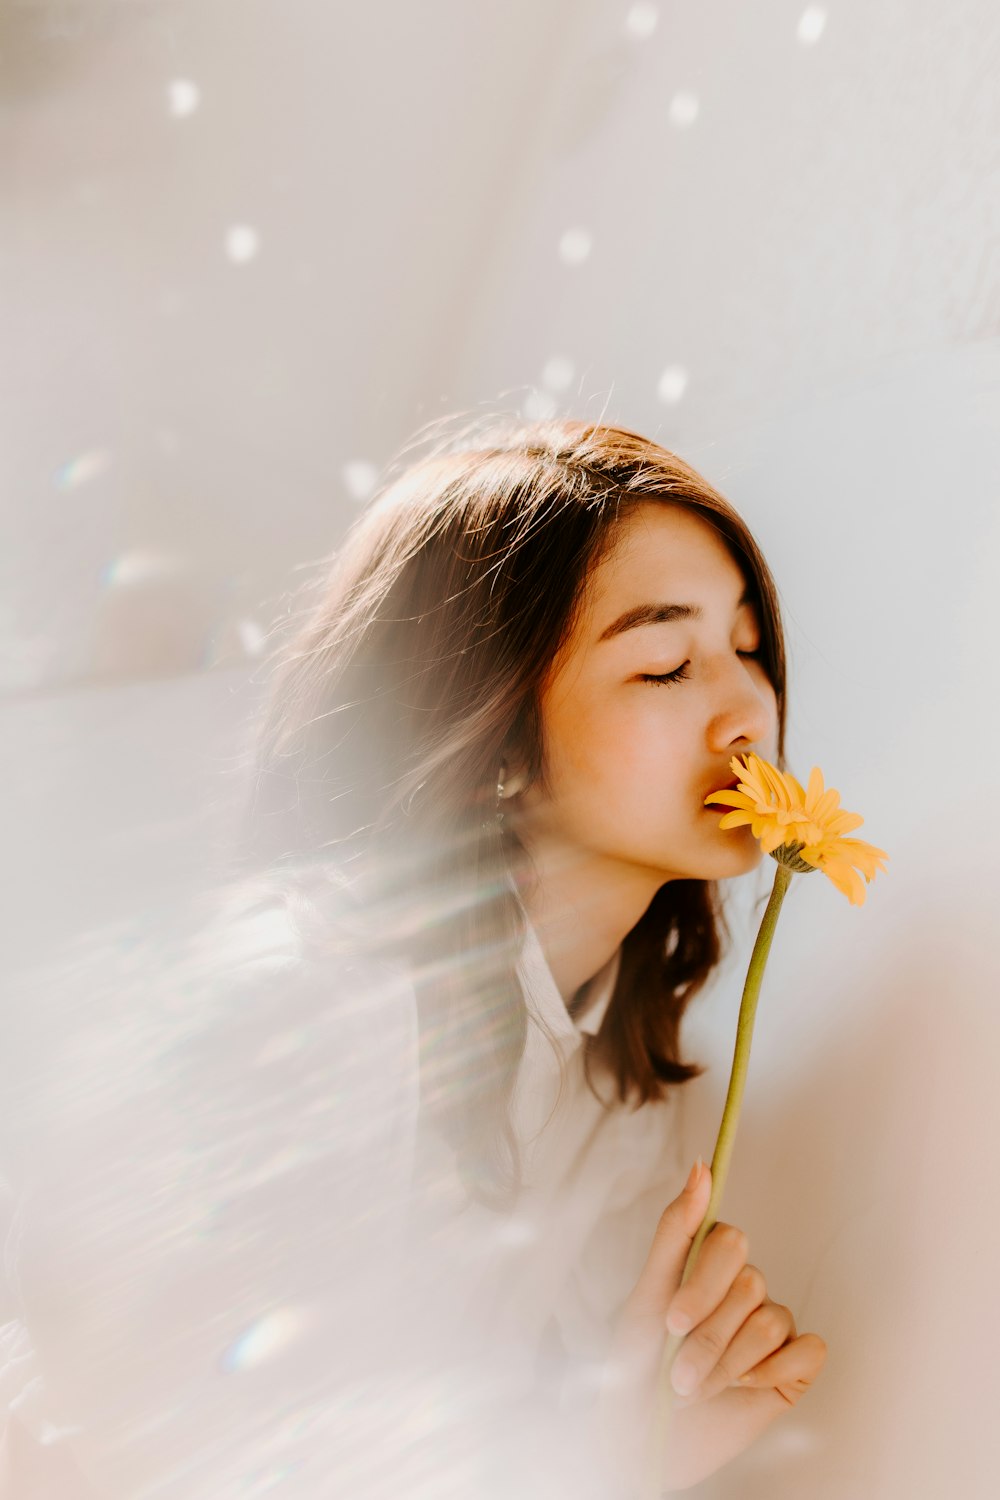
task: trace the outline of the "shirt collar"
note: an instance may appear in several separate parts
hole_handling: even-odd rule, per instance
[[[587,984],[585,996],[581,996],[581,1004],[584,1008],[575,1023],[579,1031],[595,1036],[599,1030],[613,995],[621,964],[621,946]]]
[[[602,1023],[612,996],[620,967],[621,947],[617,949],[602,968],[583,987],[578,999],[578,1012],[575,1020],[571,1015],[558,988],[535,929],[524,912],[525,934],[518,969],[529,1008],[543,1020],[556,1037],[575,1047],[582,1043],[584,1035],[596,1035]]]

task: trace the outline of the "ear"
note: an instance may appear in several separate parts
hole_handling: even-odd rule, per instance
[[[503,800],[505,801],[517,795],[524,790],[528,783],[528,773],[526,768],[518,766],[512,756],[511,761],[505,760],[501,762],[501,769],[500,778],[503,784]]]
[[[514,797],[524,790],[528,781],[527,771],[507,772],[504,782],[504,800]]]

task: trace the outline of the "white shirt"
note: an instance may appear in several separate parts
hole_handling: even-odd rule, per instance
[[[108,1496],[127,1496],[137,1474],[167,1500],[221,1500],[246,1494],[252,1475],[286,1464],[289,1496],[330,1500],[337,1474],[353,1500],[441,1500],[475,1493],[478,1500],[558,1496],[564,1456],[566,1495],[583,1496],[587,1480],[554,1417],[587,1409],[617,1315],[643,1267],[659,1216],[687,1176],[679,1118],[684,1089],[641,1108],[602,1105],[584,1079],[582,1043],[603,1022],[618,973],[619,951],[586,986],[573,1020],[529,923],[518,968],[530,1020],[511,1107],[523,1153],[523,1188],[513,1213],[498,1214],[467,1198],[446,1143],[421,1128],[415,992],[399,968],[332,997],[329,971],[308,961],[295,912],[252,891],[180,945],[176,964],[145,971],[135,964],[93,1007],[94,1029],[43,1067],[25,1091],[58,1103],[59,1162],[50,1184],[44,1151],[30,1198],[41,1206],[38,1224],[14,1223],[7,1258],[41,1320],[53,1289],[60,1322],[43,1330],[46,1359],[59,1363],[60,1402],[54,1400],[26,1318],[0,1327],[0,1401],[38,1441],[69,1441]],[[81,1057],[108,1071],[100,1089],[74,1090]],[[100,982],[85,966],[72,979],[92,1007]],[[84,1014],[70,994],[64,1014]],[[39,1273],[31,1241],[43,1247]]]
[[[522,1379],[541,1348],[564,1352],[569,1362],[558,1373],[563,1401],[571,1400],[574,1387],[585,1393],[606,1351],[615,1319],[643,1268],[661,1212],[681,1188],[690,1166],[684,1162],[679,1118],[682,1090],[635,1110],[633,1105],[605,1108],[587,1085],[583,1065],[585,1035],[598,1033],[610,1002],[620,963],[620,949],[587,985],[576,1019],[569,1014],[530,922],[518,967],[529,1015],[528,1033],[513,1098],[513,1117],[523,1154],[523,1188],[514,1212],[504,1216],[464,1200],[450,1153],[437,1141],[415,1170],[452,1202],[451,1236],[441,1236],[439,1246],[449,1241],[455,1280],[448,1288],[453,1299],[460,1281],[469,1317],[485,1317],[490,1336],[501,1338],[515,1358],[519,1353]],[[613,1098],[611,1079],[598,1069],[595,1084],[607,1100]],[[560,1095],[560,1059],[566,1071]]]

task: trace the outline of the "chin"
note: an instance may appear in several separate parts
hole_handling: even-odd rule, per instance
[[[720,855],[716,863],[717,867],[714,873],[703,878],[720,879],[730,878],[748,873],[759,867],[765,856],[758,841],[750,836],[741,847],[730,848],[725,855]]]

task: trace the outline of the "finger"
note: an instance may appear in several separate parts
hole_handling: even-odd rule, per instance
[[[672,1367],[671,1378],[675,1391],[683,1396],[699,1388],[702,1395],[710,1376],[714,1382],[714,1389],[722,1389],[781,1344],[787,1328],[775,1342],[759,1346],[752,1356],[739,1365],[732,1362],[734,1342],[757,1309],[768,1302],[765,1278],[757,1266],[745,1265],[738,1272],[721,1304],[688,1335]]]
[[[764,1302],[750,1313],[697,1386],[691,1387],[701,1399],[708,1399],[735,1382],[741,1376],[790,1343],[796,1336],[794,1319],[789,1308],[766,1297]],[[700,1327],[686,1342],[683,1355],[687,1354],[688,1345],[702,1332]]]
[[[806,1333],[798,1336],[791,1342],[756,1365],[739,1379],[738,1386],[756,1389],[773,1389],[790,1405],[794,1405],[811,1386],[819,1374],[826,1360],[827,1348],[825,1341],[818,1334]]]
[[[666,1323],[669,1332],[682,1335],[699,1325],[720,1306],[747,1261],[748,1241],[745,1232],[730,1224],[719,1223],[714,1226],[702,1245],[688,1281],[676,1292],[669,1305]]]
[[[711,1169],[702,1163],[700,1168],[677,1197],[667,1206],[660,1218],[648,1257],[628,1303],[629,1311],[640,1316],[648,1315],[662,1318],[679,1286],[688,1254],[706,1213],[711,1191]]]

